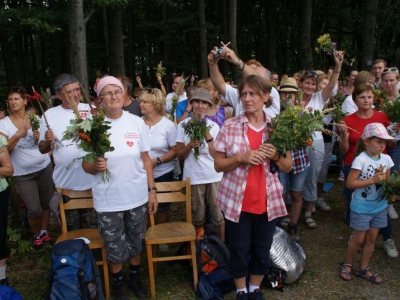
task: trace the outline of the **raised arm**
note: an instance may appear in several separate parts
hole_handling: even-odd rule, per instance
[[[218,65],[218,60],[219,62],[220,58],[215,57],[216,51],[215,52],[215,47],[208,55],[207,59],[208,61],[209,68],[210,74],[210,78],[214,86],[219,93],[223,96],[225,96],[226,92],[226,84],[224,79],[221,73],[220,72]]]
[[[337,84],[344,58],[344,51],[335,51],[333,57],[334,57],[335,65],[334,70],[330,78],[328,85],[323,89],[322,93],[322,97],[324,101],[328,101],[331,95],[333,90]]]

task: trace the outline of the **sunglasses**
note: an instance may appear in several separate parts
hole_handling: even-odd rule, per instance
[[[382,74],[391,73],[389,72],[397,73],[399,72],[397,68],[385,68],[382,73]]]
[[[316,72],[312,71],[305,71],[305,74],[304,72],[305,77],[315,77],[313,78],[318,79],[318,74]]]

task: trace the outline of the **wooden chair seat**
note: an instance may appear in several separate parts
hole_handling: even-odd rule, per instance
[[[102,248],[104,247],[104,243],[99,234],[99,230],[97,229],[83,229],[81,230],[76,230],[64,233],[59,236],[56,242],[57,243],[58,243],[65,240],[76,239],[82,237],[87,238],[90,242],[88,245],[90,249],[95,249]]]
[[[145,240],[146,244],[154,244],[175,243],[184,242],[196,239],[196,231],[193,225],[188,223],[182,222],[174,222],[172,223],[167,223],[159,224],[149,228],[146,233]]]

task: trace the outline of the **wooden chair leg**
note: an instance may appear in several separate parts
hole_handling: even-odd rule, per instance
[[[194,290],[196,291],[198,280],[197,262],[196,261],[196,252],[195,241],[190,241],[190,245],[192,257],[192,266],[193,272]]]
[[[146,245],[147,249],[148,263],[149,272],[150,286],[151,296],[154,300],[156,296],[155,285],[155,280],[153,256],[153,245],[148,244]]]
[[[102,253],[103,267],[104,279],[105,289],[106,299],[109,299],[110,297],[110,289],[109,280],[108,265],[106,257],[106,251],[104,247],[101,249]]]
[[[158,245],[152,245],[152,257],[157,257],[157,251]],[[158,269],[157,263],[153,262],[153,267],[154,273],[156,276],[157,272],[157,267]]]

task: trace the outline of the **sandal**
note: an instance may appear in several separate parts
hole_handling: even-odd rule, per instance
[[[339,275],[341,279],[345,280],[346,281],[350,281],[352,278],[352,274],[353,268],[352,264],[344,263],[342,264],[342,268]],[[350,271],[345,270],[345,268],[350,268]]]
[[[291,222],[291,218],[288,214],[287,216],[283,217],[281,221],[281,227],[283,228],[287,228],[290,222]]]
[[[363,270],[359,270],[355,275],[358,277],[363,278],[373,283],[377,284],[381,284],[383,283],[383,279],[380,277],[378,273],[373,274],[372,272],[368,266],[367,268]],[[372,274],[373,275],[368,276],[368,273]],[[377,279],[380,278],[380,281]]]
[[[305,222],[308,228],[310,229],[314,229],[318,226],[317,225],[315,221],[312,217],[312,216],[307,217],[306,215],[305,220]]]

